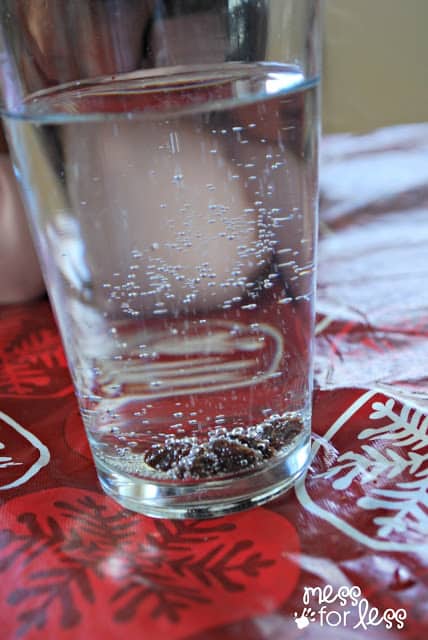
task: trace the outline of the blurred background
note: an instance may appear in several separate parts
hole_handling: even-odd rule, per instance
[[[324,0],[324,73],[323,96],[323,133],[348,132],[365,132],[379,127],[402,123],[428,121],[428,0]]]

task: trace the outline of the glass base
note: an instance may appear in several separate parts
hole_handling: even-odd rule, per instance
[[[307,468],[310,455],[310,438],[307,438],[290,452],[260,469],[244,475],[220,480],[200,481],[191,483],[163,482],[156,479],[143,479],[120,473],[99,460],[95,460],[99,479],[103,490],[116,501],[127,509],[153,517],[175,519],[198,518],[215,518],[263,504],[278,497],[289,489]]]

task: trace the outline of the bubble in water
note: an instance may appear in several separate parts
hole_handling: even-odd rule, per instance
[[[119,457],[123,457],[131,453],[131,449],[128,447],[117,447],[116,450],[116,452]]]
[[[156,380],[150,382],[150,387],[155,388],[157,388],[161,386],[162,385],[162,381]]]

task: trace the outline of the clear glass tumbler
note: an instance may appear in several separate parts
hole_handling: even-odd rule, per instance
[[[305,468],[309,455],[311,409],[315,263],[317,224],[317,168],[319,55],[318,0],[3,0],[0,6],[0,78],[2,93],[2,115],[46,284],[65,347],[80,409],[102,487],[121,504],[138,512],[161,517],[212,517],[266,502],[288,489]]]

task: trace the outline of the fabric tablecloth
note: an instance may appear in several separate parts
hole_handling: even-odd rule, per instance
[[[289,494],[265,506],[224,518],[207,521],[160,521],[126,511],[101,492],[85,437],[59,336],[47,301],[0,308],[0,639],[108,640],[122,636],[130,640],[197,640],[392,639],[424,640],[428,631],[428,124],[389,128],[362,136],[338,135],[323,142],[313,435],[313,457],[308,473]]]

